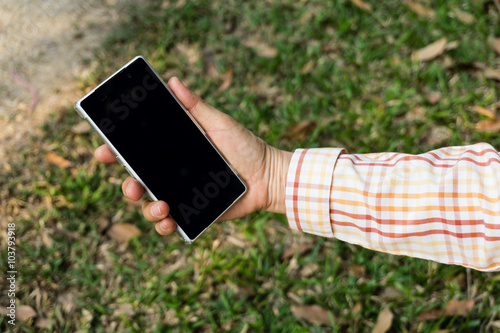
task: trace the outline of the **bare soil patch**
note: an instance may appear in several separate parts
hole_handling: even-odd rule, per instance
[[[73,104],[81,94],[77,86],[78,78],[85,76],[89,70],[89,60],[102,43],[113,24],[117,20],[124,1],[85,0],[81,1],[65,0],[39,0],[31,1],[3,0],[0,9],[0,96],[0,166],[5,165],[8,160],[15,157],[16,147],[25,144],[30,136],[38,131],[39,127],[51,112],[56,112]]]

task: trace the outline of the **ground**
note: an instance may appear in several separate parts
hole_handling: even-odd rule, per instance
[[[103,142],[72,109],[73,102],[137,54],[143,54],[165,80],[175,74],[206,101],[232,116],[269,143],[282,149],[329,146],[344,147],[353,153],[392,151],[416,154],[442,146],[487,142],[499,149],[500,43],[500,8],[498,0],[422,0],[254,1],[232,0],[143,0],[129,3],[108,1],[3,1],[0,9],[1,131],[3,154],[0,187],[0,281],[6,281],[7,223],[14,223],[17,277],[18,330],[60,332],[221,332],[498,332],[500,325],[500,276],[414,258],[377,253],[354,245],[290,231],[284,216],[260,212],[236,221],[215,224],[190,247],[176,237],[160,237],[140,213],[138,204],[123,199],[120,184],[126,173],[120,166],[98,164],[91,154]],[[4,315],[9,296],[1,291],[0,312]],[[0,316],[0,330],[10,329],[5,316]]]

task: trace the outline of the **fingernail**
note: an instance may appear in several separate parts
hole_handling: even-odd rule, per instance
[[[170,232],[171,230],[172,229],[167,226],[167,222],[166,221],[162,221],[159,226],[162,231],[166,232]]]
[[[151,214],[155,217],[160,218],[164,216],[164,214],[161,209],[161,203],[156,203],[151,209]]]
[[[131,195],[131,189],[133,185],[133,183],[134,182],[130,181],[125,190],[127,197],[129,197],[130,199]]]

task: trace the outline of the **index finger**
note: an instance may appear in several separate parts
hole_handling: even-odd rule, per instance
[[[104,144],[97,148],[94,154],[95,158],[100,162],[105,163],[113,163],[117,162],[116,156],[115,155],[111,150],[107,144]]]

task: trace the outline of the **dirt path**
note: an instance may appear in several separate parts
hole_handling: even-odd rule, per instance
[[[0,166],[8,160],[11,151],[15,151],[15,147],[26,141],[30,134],[34,133],[51,112],[56,112],[63,107],[69,107],[81,94],[77,87],[78,78],[86,75],[91,67],[83,61],[90,59],[94,51],[99,47],[115,21],[119,18],[120,9],[123,8],[125,0],[32,0],[28,1],[10,0],[1,0],[0,13]]]

